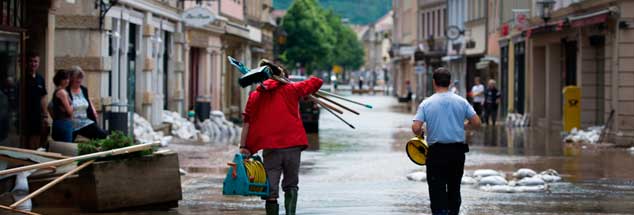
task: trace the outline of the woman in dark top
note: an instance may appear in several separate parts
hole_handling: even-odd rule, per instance
[[[52,129],[52,137],[54,141],[72,142],[73,138],[73,124],[72,119],[73,109],[71,105],[70,98],[68,92],[65,90],[68,86],[70,81],[69,78],[69,72],[65,70],[58,70],[54,76],[53,81],[56,86],[56,88],[53,94],[54,96],[48,106],[50,114],[53,120]]]
[[[67,87],[71,100],[71,104],[73,108],[73,126],[74,130],[73,135],[73,141],[78,134],[89,139],[104,139],[107,135],[97,124],[97,114],[92,103],[89,98],[88,89],[84,86],[82,86],[83,79],[85,75],[82,69],[75,65],[71,71],[71,81],[69,87]]]
[[[500,94],[497,88],[496,89],[496,84],[495,80],[491,79],[488,82],[487,87],[485,91],[484,114],[484,124],[488,124],[489,118],[493,119],[492,120],[492,125],[495,125],[496,122],[498,105],[500,101]]]

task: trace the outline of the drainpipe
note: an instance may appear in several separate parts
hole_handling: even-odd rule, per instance
[[[615,34],[612,46],[612,56],[611,87],[611,104],[612,108],[615,112],[614,114],[614,118],[612,121],[613,125],[611,130],[615,131],[619,131],[618,120],[619,113],[618,102],[619,97],[618,92],[618,85],[619,81],[618,74],[619,64],[618,53],[618,46],[620,39],[620,29],[619,24],[621,15],[619,10],[616,15],[615,24],[614,22],[615,30]],[[605,125],[608,126],[610,125]]]

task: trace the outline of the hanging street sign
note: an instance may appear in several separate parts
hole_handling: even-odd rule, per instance
[[[209,9],[202,7],[198,6],[198,7],[191,8],[184,11],[182,15],[182,18],[186,25],[191,26],[198,27],[202,27],[212,22],[216,19],[216,17]]]

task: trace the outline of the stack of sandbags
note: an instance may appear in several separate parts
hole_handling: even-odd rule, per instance
[[[480,169],[476,170],[470,174],[464,174],[460,184],[471,185],[488,192],[502,192],[507,193],[530,192],[535,192],[546,191],[548,188],[548,183],[558,182],[562,179],[555,170],[549,169],[538,174],[534,171],[526,168],[522,168],[513,173],[511,180],[507,180],[506,174],[502,172],[490,169]],[[426,173],[423,171],[416,171],[407,175],[406,178],[411,181],[426,181],[427,177]]]
[[[205,142],[205,143],[210,141],[210,139],[207,135],[203,134],[196,128],[194,124],[185,118],[181,117],[179,113],[164,110],[162,116],[163,123],[167,123],[171,124],[171,135],[181,139],[196,141]]]
[[[156,132],[148,121],[144,118],[136,113],[134,113],[134,132],[133,130],[135,140],[143,144],[150,143],[157,141],[161,141],[161,146],[166,146],[171,140],[172,136],[166,136],[161,132]]]
[[[594,144],[598,142],[602,131],[604,127],[605,126],[593,126],[584,130],[580,130],[576,128],[573,128],[569,134],[564,138],[564,141],[570,143],[577,143]]]
[[[239,141],[242,128],[225,119],[224,113],[220,111],[212,111],[209,119],[204,120],[200,125],[201,132],[209,137],[213,142],[218,143],[234,143]]]

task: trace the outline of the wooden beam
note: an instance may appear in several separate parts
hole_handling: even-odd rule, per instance
[[[89,154],[58,160],[25,166],[4,170],[0,171],[0,176],[5,175],[16,173],[29,170],[38,169],[54,166],[58,166],[80,161],[94,160],[99,158],[130,153],[150,149],[151,147],[160,145],[160,142],[153,142],[155,143],[141,144],[127,147]]]
[[[1,205],[0,204],[0,209],[4,209],[5,210],[14,212],[19,213],[30,215],[40,215],[40,214],[28,211],[20,210],[11,208],[7,206]]]
[[[94,162],[94,160],[90,160],[77,167],[70,171],[62,175],[61,176],[42,187],[30,194],[16,202],[10,206],[9,207],[14,209],[21,204],[30,199],[40,194],[55,185],[59,183],[71,175],[86,167]]]
[[[50,158],[59,159],[63,159],[68,158],[67,156],[63,156],[63,155],[59,153],[43,152],[32,150],[17,148],[12,147],[0,146],[0,150],[6,150],[10,151],[19,152],[30,154],[37,155]]]

